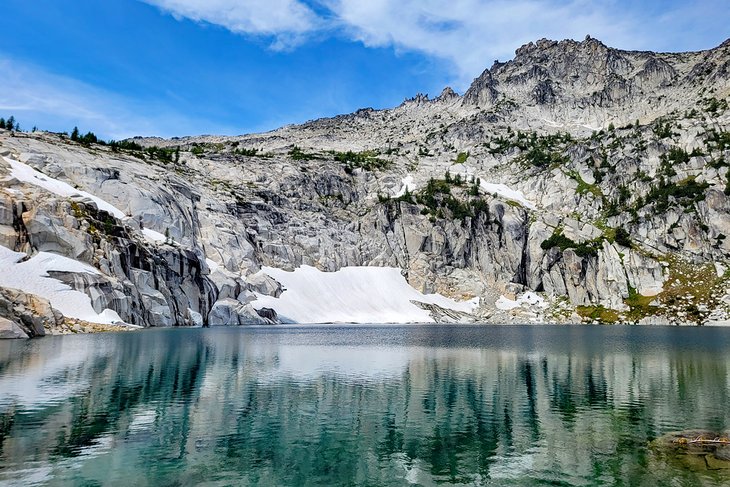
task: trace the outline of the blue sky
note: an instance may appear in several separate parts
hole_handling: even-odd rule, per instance
[[[669,51],[699,50],[714,47],[730,36],[730,9],[726,0],[674,1],[584,0],[41,0],[1,0],[0,11],[0,116],[14,115],[26,129],[34,125],[44,129],[69,131],[75,125],[107,138],[147,135],[173,136],[209,133],[236,134],[267,130],[290,123],[350,112],[362,107],[389,108],[420,92],[436,96],[446,84],[461,92],[495,59],[508,60],[519,45],[542,37],[582,39],[587,33],[617,48]]]

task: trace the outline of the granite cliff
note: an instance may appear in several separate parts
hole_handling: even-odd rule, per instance
[[[565,321],[697,324],[724,324],[730,315],[730,181],[730,42],[702,52],[668,53],[621,51],[588,37],[583,42],[542,40],[519,47],[513,60],[495,64],[478,77],[462,97],[448,87],[436,98],[419,95],[390,110],[369,109],[258,134],[231,137],[137,138],[115,145],[79,144],[60,134],[0,132],[0,244],[20,260],[50,253],[90,266],[84,271],[49,269],[44,277],[87,295],[94,313],[114,312],[125,323],[142,326],[179,326],[310,321],[329,314],[298,314],[285,306],[281,296],[298,291],[281,283],[266,268],[292,271],[310,266],[327,273],[358,266],[396,268],[420,295],[408,301],[436,321]],[[457,301],[473,300],[474,306],[459,307]],[[454,301],[427,298],[435,292]]]

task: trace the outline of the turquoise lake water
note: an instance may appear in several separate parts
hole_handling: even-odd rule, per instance
[[[0,342],[0,485],[115,485],[126,486],[251,485],[408,485],[581,486],[730,485],[730,472],[723,470],[692,471],[653,452],[648,443],[667,432],[695,428],[718,430],[730,429],[730,329],[608,326],[329,326],[146,330],[141,332],[71,336]]]

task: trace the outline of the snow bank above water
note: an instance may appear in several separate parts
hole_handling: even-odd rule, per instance
[[[517,300],[512,300],[502,295],[495,303],[496,308],[500,310],[507,311],[527,305],[528,306],[537,306],[541,308],[547,307],[544,299],[535,293],[531,292],[526,292],[515,299]]]
[[[0,246],[0,286],[18,289],[48,299],[52,306],[62,312],[65,316],[95,323],[109,324],[122,321],[116,312],[107,309],[100,313],[95,312],[88,296],[55,279],[49,277],[48,271],[63,271],[77,273],[100,274],[97,270],[92,267],[82,263],[53,253],[41,252],[24,262],[18,262],[27,255],[13,251],[4,247]]]
[[[280,282],[285,290],[279,298],[260,295],[254,303],[255,308],[267,307],[275,309],[282,320],[299,323],[329,323],[333,322],[356,323],[402,323],[433,322],[429,312],[418,307],[410,300],[433,304],[456,311],[471,312],[478,304],[478,298],[463,302],[458,302],[437,294],[425,295],[412,288],[397,268],[381,267],[346,267],[334,272],[323,272],[311,266],[303,266],[291,272],[265,266],[261,271]]]

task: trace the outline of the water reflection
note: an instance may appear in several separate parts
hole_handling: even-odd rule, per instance
[[[655,460],[646,448],[649,441],[669,431],[690,428],[726,429],[730,424],[728,407],[730,334],[722,330],[548,327],[423,327],[261,328],[213,330],[162,330],[139,333],[49,338],[25,342],[0,342],[0,483],[29,485],[34,483],[115,485],[338,485],[471,484],[482,485],[730,485],[730,475],[720,472],[690,472]]]

